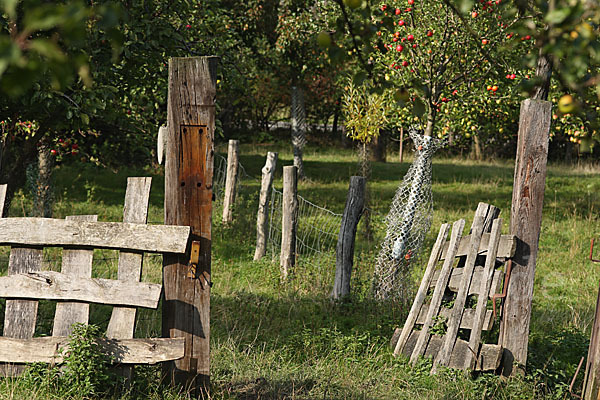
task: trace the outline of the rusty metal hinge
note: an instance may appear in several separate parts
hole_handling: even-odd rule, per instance
[[[510,258],[507,263],[507,264],[503,288],[503,293],[501,294],[494,294],[492,297],[493,313],[493,317],[495,320],[497,316],[496,305],[496,299],[499,299],[506,298],[507,294],[508,286],[509,285],[512,266],[512,261]]]

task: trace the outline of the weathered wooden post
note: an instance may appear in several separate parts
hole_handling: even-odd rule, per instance
[[[235,201],[237,181],[238,181],[239,165],[239,140],[229,140],[227,164],[226,182],[225,187],[223,211],[222,219],[223,223],[230,223],[233,219],[233,205]]]
[[[521,105],[517,151],[511,212],[511,234],[516,235],[519,240],[513,262],[503,314],[499,343],[504,347],[503,372],[507,376],[513,373],[513,365],[516,363],[523,366],[526,364],[536,259],[541,228],[550,129],[552,103],[547,101],[527,99]]]
[[[162,315],[163,321],[163,337],[185,337],[185,358],[165,364],[166,379],[170,382],[182,383],[197,392],[201,389],[208,390],[210,358],[209,348],[210,324],[212,184],[214,155],[215,99],[218,58],[214,57],[198,57],[194,58],[174,58],[169,61],[168,125],[167,146],[165,161],[165,223],[173,225],[188,225],[192,227],[192,253],[198,254],[194,259],[173,255],[164,256],[163,266],[164,298]]]
[[[350,294],[350,283],[354,257],[354,249],[355,239],[358,223],[363,212],[365,199],[366,185],[366,177],[351,176],[349,190],[340,228],[336,250],[336,268],[335,279],[331,297],[336,300],[340,299]]]
[[[281,278],[284,282],[292,272],[295,264],[296,250],[296,237],[298,210],[297,187],[297,167],[293,166],[285,166],[283,170],[282,222],[282,233],[280,258]]]
[[[257,241],[254,259],[255,261],[260,259],[265,255],[266,251],[269,207],[269,203],[276,166],[278,155],[278,153],[272,152],[268,152],[265,166],[263,167],[262,172],[261,188],[259,198],[259,204],[257,218]]]
[[[587,359],[582,394],[582,398],[585,400],[597,400],[600,396],[600,315],[600,289],[599,291],[596,307],[594,322],[593,322]]]

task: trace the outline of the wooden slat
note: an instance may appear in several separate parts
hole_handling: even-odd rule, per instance
[[[464,309],[460,323],[460,329],[472,329],[474,320],[476,313],[475,314],[476,309],[468,308]],[[484,323],[482,327],[483,330],[490,330],[493,325],[493,310],[487,310],[484,316]],[[415,324],[422,324],[425,322],[428,308],[429,308],[429,304],[424,304],[416,320]],[[451,309],[443,307],[441,307],[438,315],[443,318],[448,319],[451,315]]]
[[[190,233],[190,228],[186,226],[145,225],[141,224],[108,222],[83,222],[59,219],[41,218],[1,218],[0,223],[0,245],[55,246],[68,246],[121,249],[150,252],[185,253]]]
[[[497,253],[501,234],[502,224],[502,219],[496,219],[492,226],[491,237],[487,254],[485,268],[482,279],[477,287],[479,287],[479,292],[477,298],[477,304],[473,324],[473,329],[471,330],[468,347],[475,352],[478,350],[481,339],[481,331],[484,325],[485,321],[487,307],[487,303],[492,285]],[[472,354],[467,354],[465,360],[464,368],[473,369],[476,360]],[[470,286],[475,286],[473,281]]]
[[[494,344],[483,344],[478,355],[477,362],[475,370],[480,371],[492,371],[499,367],[502,354],[502,347]],[[461,339],[457,339],[449,362],[448,367],[453,368],[463,368],[466,354],[471,353],[468,347],[468,343]],[[431,335],[424,354],[425,357],[436,357],[443,342],[443,338],[437,335]],[[420,331],[413,331],[402,353],[408,356],[412,353],[418,338]]]
[[[465,224],[465,221],[462,219],[457,221],[453,224],[448,253],[448,258],[443,264],[439,278],[432,297],[426,320],[421,330],[416,344],[413,351],[410,359],[412,363],[415,363],[425,350],[427,340],[430,336],[429,329],[432,323],[432,319],[437,315],[450,274],[454,260],[454,255],[458,247]]]
[[[400,354],[414,326],[418,319],[419,311],[423,309],[423,304],[427,295],[428,290],[432,280],[436,265],[438,263],[442,247],[450,229],[450,224],[445,223],[441,227],[438,236],[431,252],[429,261],[424,274],[423,278],[412,306],[394,350],[394,355]]]
[[[517,240],[515,235],[502,235],[499,246],[497,257],[500,258],[512,258],[514,255],[516,250]],[[462,238],[459,249],[455,255],[457,257],[467,255],[470,241],[470,234]],[[485,232],[482,236],[479,251],[478,249],[478,254],[486,254],[489,244],[490,234]],[[441,258],[442,261],[446,258],[447,250],[447,243],[444,247]]]
[[[476,210],[474,218],[475,217],[479,216],[483,217],[483,233],[489,233],[491,230],[493,222],[499,215],[501,211],[498,207],[486,203],[480,202]]]
[[[129,178],[126,193],[125,200],[123,222],[143,224],[147,222],[148,206],[151,183],[151,178]],[[114,307],[106,334],[107,338],[124,339],[133,338],[135,327],[135,323],[136,309],[131,307]],[[139,282],[141,277],[141,272],[143,260],[143,253],[134,253],[121,251],[119,256],[118,273],[118,279],[124,281]]]
[[[3,217],[3,214],[6,196],[7,190],[7,186],[6,184],[2,184],[1,186],[0,184],[0,218]]]
[[[125,197],[123,217],[123,222],[145,224],[147,221],[149,199],[151,184],[151,178],[146,177],[144,178],[128,178],[128,182]],[[136,307],[114,307],[112,313],[106,333],[106,337],[116,339],[129,339],[134,337],[136,312]],[[119,256],[118,271],[118,279],[126,281],[140,282],[143,260],[143,253],[126,252],[121,251]],[[133,367],[130,366],[121,368],[122,375],[131,380],[133,373]]]
[[[10,338],[27,339],[33,337],[37,318],[38,300],[14,300],[8,299],[6,302],[3,336]],[[43,249],[13,247],[10,254],[8,270],[9,276],[4,278],[9,279],[21,273],[34,272],[39,270],[41,266],[43,254]],[[7,365],[3,365],[0,374],[7,376],[11,376],[18,375],[24,368],[23,366]]]
[[[469,288],[469,295],[478,294],[482,279],[484,278],[484,267],[476,266],[472,276],[471,284]],[[458,292],[463,276],[464,268],[454,268],[448,283],[448,289],[454,292]],[[489,297],[491,298],[497,292],[501,277],[504,273],[498,269],[494,271],[493,280]],[[430,283],[430,288],[435,286],[436,283],[439,276],[439,269],[434,275],[434,276]]]
[[[89,303],[77,302],[58,302],[56,306],[52,335],[62,337],[69,336],[72,331],[72,325],[76,323],[88,324],[89,314]],[[62,258],[61,273],[77,277],[87,278],[91,278],[93,258],[93,250],[80,250],[64,248],[62,252]],[[81,216],[67,216],[66,220],[97,222],[97,215],[83,215]]]
[[[112,358],[114,363],[127,364],[153,364],[182,358],[184,354],[184,338],[123,339],[119,340],[102,338],[99,342],[105,352]],[[40,337],[28,339],[20,339],[0,337],[0,361],[10,363],[31,363],[35,362],[54,363],[61,363],[63,354],[68,351],[68,337]],[[58,350],[63,349],[63,353]]]
[[[484,218],[478,215],[474,220],[472,228],[471,240],[463,273],[463,278],[452,309],[451,314],[447,321],[447,330],[444,336],[444,342],[434,361],[432,373],[435,373],[440,365],[444,366],[448,365],[455,343],[460,325],[460,320],[463,313],[472,276],[475,266],[478,250],[480,246]]]
[[[20,299],[38,299],[72,301],[79,301],[117,305],[124,305],[153,308],[157,307],[161,292],[162,286],[158,284],[131,282],[94,278],[84,278],[71,276],[52,271],[39,271],[0,277],[0,297]],[[21,315],[16,323],[21,324],[26,315]]]

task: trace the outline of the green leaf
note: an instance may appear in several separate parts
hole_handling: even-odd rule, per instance
[[[30,49],[34,50],[42,56],[51,59],[58,61],[63,61],[67,58],[58,45],[54,42],[50,40],[46,39],[33,39],[29,44]]]
[[[358,86],[362,84],[365,80],[367,76],[365,72],[363,71],[358,71],[353,78],[353,84]]]
[[[17,5],[19,2],[19,0],[0,0],[0,3],[5,12],[8,14],[11,19],[15,19],[16,15],[16,9]]]
[[[544,18],[547,23],[552,24],[560,24],[569,16],[571,12],[571,8],[563,8],[561,9],[557,9],[550,12]]]
[[[87,126],[88,124],[89,126],[90,119],[88,115],[84,113],[81,113],[80,116],[80,118],[83,124]]]
[[[472,0],[460,0],[459,3],[459,9],[462,14],[466,14],[470,12],[474,5],[474,1]]]

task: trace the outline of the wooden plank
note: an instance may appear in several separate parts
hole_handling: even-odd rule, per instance
[[[476,266],[472,276],[471,284],[469,287],[469,295],[478,294],[481,283],[485,276],[485,271],[484,267]],[[454,292],[458,292],[463,276],[464,268],[453,268],[448,284],[448,289]],[[494,271],[491,289],[489,297],[492,298],[495,293],[497,293],[502,274],[504,273],[498,269]],[[436,283],[439,276],[439,270],[435,272],[433,279],[430,281],[430,288],[435,286]]]
[[[211,267],[212,191],[214,155],[215,107],[217,68],[217,57],[199,57],[195,58],[174,58],[169,61],[168,125],[167,149],[165,156],[165,224],[190,225],[200,242],[200,261],[196,269],[198,279],[187,278],[189,257],[164,256],[163,273],[165,296],[162,313],[163,321],[163,337],[185,337],[185,355],[183,359],[165,365],[166,382],[178,382],[198,392],[199,387],[209,387],[210,353],[210,301]]]
[[[9,338],[28,339],[33,337],[37,318],[38,300],[15,300],[7,299],[4,322],[3,336]],[[12,247],[10,255],[8,269],[9,278],[16,276],[15,274],[25,273],[38,271],[41,267],[43,252],[42,248],[30,248]],[[17,365],[3,365],[0,375],[11,376],[17,375],[23,371],[24,367]]]
[[[498,207],[486,203],[480,202],[476,210],[474,218],[475,217],[479,216],[483,217],[483,233],[490,233],[494,220],[497,219],[501,211]]]
[[[503,374],[510,375],[513,371],[513,362],[526,367],[528,342],[536,263],[541,227],[546,174],[546,169],[549,141],[549,134],[552,118],[552,102],[528,99],[522,103],[520,116],[517,151],[511,212],[510,232],[519,238],[519,244],[513,259],[512,270],[504,306],[499,342],[506,349],[503,361]]]
[[[130,223],[145,224],[147,220],[149,198],[152,178],[148,177],[142,177],[140,178],[128,178],[127,186],[124,205],[123,221]],[[124,339],[133,338],[135,327],[136,308],[132,307],[114,307],[112,313],[106,333],[107,338]],[[137,253],[121,251],[119,255],[118,270],[118,279],[122,281],[136,282],[140,282],[143,260],[143,253]]]
[[[184,354],[184,338],[119,339],[113,339],[101,338],[98,342],[106,353],[112,358],[114,363],[125,364],[153,364],[182,358]],[[68,351],[69,337],[39,337],[27,339],[0,337],[0,361],[11,363],[31,363],[35,362],[52,363],[59,363],[63,361],[61,350]]]
[[[438,236],[430,254],[430,257],[424,275],[410,311],[404,325],[394,350],[394,355],[400,354],[410,334],[414,327],[414,324],[418,322],[419,311],[421,310],[425,311],[425,307],[422,307],[432,280],[434,271],[439,259],[442,248],[450,229],[450,224],[446,223],[441,226]],[[425,320],[424,318],[420,323],[423,324]]]
[[[483,344],[479,352],[475,370],[480,371],[492,371],[498,369],[502,355],[502,350],[501,346],[493,344]],[[471,353],[468,347],[468,343],[461,339],[457,339],[449,363],[447,367],[461,369],[464,365],[466,353]],[[432,335],[423,356],[432,358],[439,353],[440,348],[443,343],[443,337],[436,335]],[[404,355],[408,356],[412,353],[418,338],[420,331],[413,331],[411,334],[403,351]]]
[[[484,217],[478,215],[474,220],[472,227],[471,241],[464,268],[462,281],[458,292],[455,299],[451,314],[447,321],[447,329],[444,338],[444,342],[434,361],[432,369],[432,373],[436,373],[439,366],[444,366],[448,365],[456,341],[461,319],[466,301],[472,276],[474,270],[483,231],[483,227]]]
[[[478,350],[481,340],[481,331],[485,323],[485,319],[487,312],[487,303],[490,296],[490,289],[492,288],[493,276],[495,271],[496,257],[501,234],[502,224],[502,219],[497,219],[493,222],[489,247],[486,258],[485,268],[483,276],[478,285],[473,282],[470,285],[478,288],[477,303],[473,324],[469,340],[469,348],[475,352]],[[472,354],[466,356],[464,368],[469,369],[473,369],[476,361]]]
[[[595,316],[592,328],[586,363],[586,367],[582,392],[582,398],[585,400],[597,400],[600,392],[600,288],[599,288],[595,312]]]
[[[20,299],[37,299],[90,302],[104,304],[138,306],[138,307],[157,308],[162,286],[158,284],[112,280],[97,278],[85,278],[72,276],[52,271],[38,271],[36,272],[23,273],[0,277],[0,297]]]
[[[235,202],[236,192],[236,188],[238,180],[239,168],[239,140],[229,140],[226,177],[222,218],[222,222],[226,224],[233,222],[233,206]]]
[[[76,323],[87,324],[89,316],[89,303],[73,302],[57,302],[54,319],[52,335],[55,336],[67,337],[72,331],[72,325]],[[62,258],[61,273],[77,277],[88,278],[92,277],[93,250],[80,250],[64,248],[62,252]],[[97,222],[97,215],[83,215],[81,216],[67,216],[66,220]]]
[[[266,162],[262,170],[262,174],[261,187],[259,197],[259,204],[257,218],[257,242],[253,260],[256,261],[260,259],[266,254],[266,250],[268,234],[269,210],[269,205],[277,162],[278,157],[278,153],[274,152],[268,152]]]
[[[4,216],[3,214],[4,210],[5,203],[7,191],[7,184],[3,184],[1,185],[0,186],[0,218]]]
[[[500,241],[498,251],[497,258],[512,258],[516,252],[517,244],[517,240],[515,235],[502,235]],[[455,256],[458,257],[467,255],[471,239],[470,234],[462,238],[459,248]],[[481,255],[486,254],[489,244],[490,234],[485,232],[482,236],[478,253]],[[447,252],[447,248],[448,244],[445,244],[442,254],[441,260],[445,260]]]
[[[0,245],[54,246],[67,247],[75,246],[83,247],[121,249],[150,252],[175,253],[185,253],[191,229],[187,226],[147,225],[128,223],[104,222],[84,222],[68,220],[44,218],[0,218]]]
[[[453,224],[448,254],[448,258],[444,261],[440,275],[431,300],[430,305],[425,322],[419,335],[418,339],[411,356],[410,361],[414,364],[423,353],[430,335],[429,328],[431,327],[433,318],[438,314],[444,292],[448,282],[454,260],[454,256],[460,242],[462,233],[466,222],[462,219],[457,221]]]
[[[476,309],[466,308],[463,312],[462,317],[460,321],[460,329],[472,329],[476,313]],[[493,325],[493,310],[487,310],[484,316],[484,323],[482,327],[483,330],[490,330]],[[420,311],[418,316],[415,322],[417,324],[422,324],[425,322],[428,308],[430,304],[424,304]],[[438,315],[442,318],[448,319],[451,315],[451,309],[443,307],[441,307]]]
[[[282,206],[282,230],[280,260],[280,266],[281,278],[284,282],[293,271],[296,259],[296,241],[298,210],[297,187],[297,167],[293,166],[285,166],[283,169],[283,183]]]
[[[128,178],[124,205],[123,218],[123,222],[143,224],[147,222],[149,200],[152,178],[148,177],[142,177],[132,178]],[[136,307],[115,307],[114,306],[106,333],[106,338],[117,339],[129,339],[134,337],[136,313]],[[119,255],[118,270],[118,279],[124,281],[139,282],[141,277],[143,258],[143,252],[129,252],[121,251]],[[120,371],[124,377],[131,380],[133,373],[132,367],[124,367]]]
[[[354,250],[357,227],[364,210],[364,206],[366,189],[366,178],[357,176],[351,176],[348,194],[342,219],[336,247],[336,269],[331,298],[337,300],[344,298],[350,294],[350,284],[351,276],[354,260]]]

